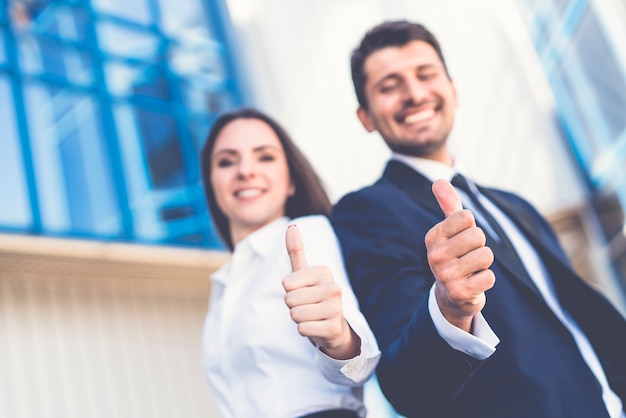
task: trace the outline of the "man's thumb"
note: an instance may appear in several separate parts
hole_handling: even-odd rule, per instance
[[[285,237],[286,248],[289,256],[293,272],[307,268],[307,264],[304,251],[302,239],[299,231],[296,225],[293,224],[288,226]]]
[[[463,209],[460,198],[453,186],[449,181],[442,179],[438,179],[433,183],[432,188],[433,193],[437,201],[446,218],[453,213]]]

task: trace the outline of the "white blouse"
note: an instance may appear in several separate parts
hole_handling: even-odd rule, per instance
[[[203,332],[203,359],[205,375],[212,390],[213,398],[223,418],[269,417],[274,418],[290,418],[331,409],[347,409],[357,411],[361,417],[365,416],[362,386],[373,373],[380,357],[380,352],[372,332],[358,308],[358,304],[349,284],[337,239],[327,218],[317,215],[298,218],[293,220],[283,217],[250,234],[236,246],[229,262],[212,275],[212,285],[208,311]],[[285,231],[292,222],[297,225],[301,233],[308,265],[326,265],[332,272],[335,280],[342,288],[344,315],[349,324],[361,339],[361,354],[352,360],[334,360],[315,348],[308,339],[300,335],[284,301],[285,291],[282,286],[282,279],[292,271],[285,246]]]

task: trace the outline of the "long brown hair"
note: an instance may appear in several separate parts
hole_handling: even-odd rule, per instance
[[[252,108],[244,108],[221,114],[212,126],[201,152],[201,162],[204,187],[206,199],[213,222],[226,246],[232,251],[233,245],[228,218],[221,210],[217,204],[214,191],[211,185],[211,156],[217,138],[224,127],[231,122],[238,119],[257,119],[267,124],[276,134],[284,150],[291,178],[295,187],[295,194],[287,199],[285,210],[285,215],[291,218],[315,214],[330,215],[331,202],[318,175],[304,155],[298,148],[281,125],[271,117],[260,111]]]

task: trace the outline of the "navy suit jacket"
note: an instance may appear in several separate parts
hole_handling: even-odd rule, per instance
[[[510,255],[493,246],[495,260],[491,268],[496,276],[496,284],[486,294],[486,304],[482,313],[500,340],[495,353],[482,362],[450,347],[437,333],[427,307],[428,292],[434,281],[427,259],[424,237],[430,228],[444,218],[431,190],[432,182],[400,161],[390,161],[380,179],[373,185],[343,197],[334,207],[331,220],[341,243],[347,269],[362,310],[376,335],[382,354],[377,373],[383,392],[398,412],[408,417],[519,418],[608,418],[602,399],[600,386],[583,360],[571,335],[548,307],[532,282],[508,268]],[[571,315],[588,337],[600,359],[612,388],[622,400],[626,401],[626,321],[610,302],[576,275],[550,226],[531,205],[516,195],[493,189],[479,188],[484,194],[512,219],[541,256],[562,306]]]

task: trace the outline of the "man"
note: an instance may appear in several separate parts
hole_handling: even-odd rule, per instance
[[[351,57],[353,80],[359,104],[357,116],[368,132],[378,131],[393,153],[381,178],[375,184],[341,198],[330,217],[343,248],[346,266],[362,309],[375,334],[383,354],[377,373],[383,391],[399,413],[411,417],[474,417],[577,418],[622,417],[626,390],[626,321],[607,300],[576,275],[550,226],[531,205],[514,194],[461,182],[455,191],[448,182],[458,173],[445,143],[453,125],[457,98],[438,41],[424,26],[404,21],[385,22],[369,31]]]

